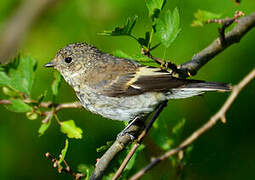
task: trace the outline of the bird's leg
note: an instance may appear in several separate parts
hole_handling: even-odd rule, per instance
[[[134,135],[131,134],[133,130],[129,128],[132,126],[138,123],[138,121],[140,125],[141,123],[141,118],[138,116],[136,117],[132,120],[131,120],[127,126],[118,134],[117,138],[122,136],[126,134],[129,135],[132,141],[135,139]]]
[[[128,123],[128,124],[122,131],[124,134],[128,128],[136,122],[139,118],[138,116],[136,117]]]

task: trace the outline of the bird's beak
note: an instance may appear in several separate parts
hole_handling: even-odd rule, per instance
[[[48,67],[54,67],[56,65],[51,62],[48,63],[43,66]]]
[[[56,65],[56,61],[55,63],[54,58],[52,61],[44,65],[46,67],[54,67]]]

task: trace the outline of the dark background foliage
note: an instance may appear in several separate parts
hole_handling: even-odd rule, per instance
[[[64,0],[57,3],[42,15],[29,32],[20,51],[23,54],[29,55],[39,61],[32,93],[32,97],[38,97],[45,89],[49,92],[46,98],[51,99],[50,86],[53,79],[53,71],[42,67],[45,63],[50,61],[61,47],[74,42],[89,42],[103,51],[111,53],[118,49],[130,55],[136,55],[140,53],[140,48],[134,40],[126,37],[110,37],[100,36],[96,34],[107,29],[111,30],[116,26],[124,23],[128,17],[139,16],[136,26],[133,31],[135,35],[142,36],[144,31],[150,28],[150,22],[144,1],[125,0]],[[255,106],[255,83],[253,82],[244,89],[227,114],[227,124],[219,124],[194,143],[189,159],[182,172],[183,179],[253,179],[255,167],[254,118],[253,110]],[[44,157],[44,153],[49,151],[56,156],[64,146],[65,135],[60,133],[58,125],[54,122],[43,136],[38,137],[39,120],[30,121],[22,114],[13,113],[0,106],[0,179],[67,179],[71,177],[64,175],[58,175],[50,162]],[[166,8],[174,9],[178,5],[180,14],[181,26],[181,32],[173,44],[165,51],[163,47],[152,52],[154,56],[170,59],[177,64],[187,61],[196,53],[205,47],[218,36],[217,31],[217,25],[208,25],[201,28],[196,28],[189,26],[192,22],[194,13],[199,9],[207,10],[227,16],[232,17],[236,10],[241,10],[248,15],[255,9],[255,2],[251,0],[244,0],[238,7],[232,0],[220,1],[205,1],[201,0],[189,1],[172,0],[166,4]],[[66,158],[74,170],[81,163],[93,165],[102,154],[96,152],[96,148],[104,145],[107,141],[114,140],[118,132],[124,127],[123,123],[106,119],[83,110],[73,110],[67,109],[58,113],[61,120],[73,119],[79,127],[83,128],[83,140],[69,140],[69,150]],[[251,30],[242,40],[239,44],[234,45],[216,57],[212,61],[202,68],[194,78],[215,81],[229,82],[235,84],[254,67],[254,49],[255,31]],[[170,101],[158,120],[157,124],[174,123],[186,118],[186,123],[182,132],[180,139],[184,139],[213,115],[220,107],[225,100],[228,94],[209,93],[202,96],[181,100]],[[162,152],[149,135],[146,139],[144,152],[140,154],[135,168],[140,168],[149,162],[150,157],[158,155]],[[146,175],[143,179],[167,179],[176,175],[176,169],[171,168],[172,164],[168,161],[161,164]],[[22,0],[0,0],[0,31],[3,27],[3,23],[15,10]],[[66,83],[62,83],[57,102],[64,102],[77,100],[73,91]]]

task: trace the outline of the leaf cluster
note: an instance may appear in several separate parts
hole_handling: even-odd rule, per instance
[[[126,23],[124,25],[115,27],[113,31],[104,31],[98,35],[113,36],[127,36],[132,38],[137,41],[141,48],[147,52],[157,48],[162,44],[164,47],[168,48],[174,41],[177,37],[181,29],[180,26],[180,20],[178,8],[175,8],[172,12],[168,9],[163,12],[164,5],[165,7],[166,0],[146,0],[146,5],[148,9],[148,15],[151,20],[151,26],[149,31],[146,31],[144,37],[137,37],[133,34],[133,30],[137,22],[138,16],[136,16],[133,18],[128,18]],[[137,58],[137,57],[127,55],[119,50],[117,50],[119,57],[127,58],[131,58],[136,60],[140,63],[147,65],[151,65],[151,59],[147,58],[142,58],[141,56]],[[157,42],[153,47],[152,42],[154,38],[154,34]],[[116,56],[116,51],[115,54]]]
[[[0,66],[0,86],[7,99],[10,103],[5,106],[7,110],[18,113],[25,113],[27,119],[31,120],[35,120],[39,117],[44,117],[41,125],[38,131],[39,135],[43,135],[50,126],[53,118],[55,118],[60,126],[61,132],[65,134],[70,138],[74,138],[78,139],[82,138],[82,129],[76,126],[73,120],[64,121],[60,121],[56,114],[55,107],[56,98],[58,95],[61,82],[62,79],[60,74],[57,72],[54,73],[54,79],[51,86],[52,94],[52,102],[45,102],[44,100],[48,92],[43,92],[40,96],[36,98],[31,98],[32,90],[35,77],[35,73],[37,65],[37,61],[29,56],[24,57],[19,55],[10,63],[4,66]],[[45,109],[40,106],[44,103],[48,103],[50,105]]]

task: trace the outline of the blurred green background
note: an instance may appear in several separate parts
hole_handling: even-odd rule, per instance
[[[150,28],[150,21],[144,1],[130,0],[60,0],[50,8],[34,23],[19,51],[23,54],[36,58],[39,62],[32,97],[36,97],[46,90],[50,91],[50,85],[53,79],[53,70],[45,69],[43,65],[51,60],[60,48],[70,43],[77,42],[89,42],[105,52],[112,52],[119,49],[131,55],[135,55],[141,53],[138,44],[133,40],[127,37],[106,37],[96,35],[104,30],[112,30],[115,26],[125,24],[127,17],[139,16],[137,24],[134,30],[135,35],[142,36],[144,32]],[[241,93],[228,112],[226,125],[219,123],[195,142],[189,160],[182,173],[186,175],[184,179],[196,180],[201,179],[254,179],[255,163],[255,133],[254,129],[255,121],[253,112],[255,105],[255,84],[253,80]],[[41,124],[39,120],[33,121],[27,120],[24,115],[10,112],[0,105],[0,179],[70,179],[70,175],[60,174],[52,167],[52,163],[44,157],[44,152],[50,152],[56,156],[64,145],[65,136],[59,130],[59,126],[54,122],[44,135],[39,138],[37,131]],[[193,19],[193,14],[199,9],[207,10],[227,16],[232,17],[236,10],[241,10],[247,15],[255,10],[255,0],[243,0],[238,7],[232,0],[220,1],[207,1],[201,0],[191,1],[169,0],[165,9],[179,7],[182,31],[176,40],[166,52],[166,57],[179,65],[188,60],[217,37],[217,25],[208,25],[202,28],[189,27]],[[66,159],[75,170],[78,164],[84,163],[94,165],[96,161],[103,153],[96,153],[96,148],[104,145],[106,141],[114,140],[118,132],[124,127],[123,123],[106,119],[83,110],[62,110],[59,114],[61,120],[73,119],[84,131],[82,140],[70,140],[70,146]],[[236,85],[255,65],[254,51],[255,33],[255,28],[243,38],[240,43],[232,46],[216,57],[204,67],[199,72],[194,78],[215,81],[228,82]],[[170,101],[158,120],[159,125],[163,119],[177,121],[183,118],[187,120],[181,139],[186,137],[205,122],[221,107],[221,106],[229,94],[209,93],[202,96],[181,100]],[[12,14],[22,2],[21,0],[0,0],[0,28],[3,28],[3,24]],[[169,179],[174,176],[174,172],[171,168],[169,162],[164,162],[148,173],[143,179]],[[146,141],[146,147],[137,162],[137,170],[145,165],[150,161],[150,157],[163,153],[151,142],[149,135]],[[64,102],[77,100],[73,90],[63,81],[57,102]],[[151,53],[158,57],[163,57],[164,48],[159,48]],[[47,98],[52,98],[49,92]]]

